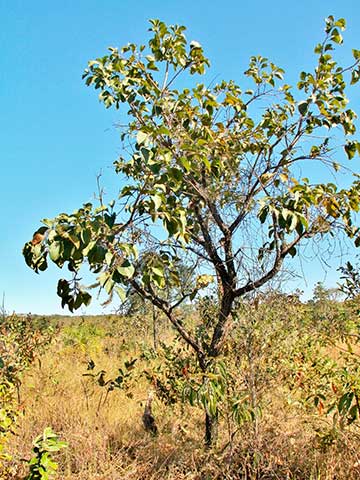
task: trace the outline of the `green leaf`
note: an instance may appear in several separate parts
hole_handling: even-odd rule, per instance
[[[353,85],[357,83],[360,79],[360,74],[359,70],[354,70],[352,71],[351,80],[350,84]]]
[[[117,270],[119,274],[128,279],[130,279],[133,275],[135,271],[135,269],[134,267],[129,261],[125,260],[122,265],[117,267]]]
[[[165,279],[163,275],[161,276],[154,274],[152,276],[152,280],[158,287],[162,289],[165,288]]]
[[[357,151],[356,143],[354,142],[347,142],[349,143],[345,144],[344,149],[347,155],[348,159],[352,159],[355,155]]]
[[[110,266],[112,262],[114,256],[112,252],[108,251],[105,255],[105,261],[108,266]]]
[[[162,203],[162,197],[160,195],[156,194],[155,195],[151,195],[151,197],[150,197],[154,204],[155,210],[158,210],[160,207]]]
[[[168,232],[169,236],[175,235],[179,230],[179,226],[177,221],[174,219],[169,219],[171,220],[165,219],[165,227]]]
[[[306,101],[302,101],[298,103],[298,109],[299,111],[302,116],[306,115],[307,112],[309,107],[309,103],[306,99]]]
[[[203,288],[207,286],[214,281],[213,275],[203,274],[201,275],[199,275],[196,279],[196,288],[198,289]]]
[[[126,291],[120,286],[115,286],[114,289],[117,294],[122,302],[125,302],[126,298],[127,298],[126,293]]]
[[[343,38],[341,34],[339,32],[337,28],[334,28],[332,32],[331,39],[334,43],[338,44],[342,44],[343,42]]]
[[[354,393],[352,392],[346,392],[340,399],[338,405],[338,410],[340,414],[342,414],[346,413],[349,409],[351,405],[354,395]]]
[[[160,277],[164,277],[164,269],[159,267],[152,267],[151,269],[154,274]]]
[[[61,255],[61,250],[62,250],[61,246],[61,242],[55,241],[48,246],[49,255],[52,261],[56,263],[59,259]]]
[[[180,162],[187,172],[191,171],[191,165],[189,161],[186,157],[181,157],[179,160]]]
[[[335,21],[334,25],[338,27],[342,30],[345,30],[346,26],[346,20],[343,18],[341,18],[336,21]]]
[[[92,298],[92,296],[87,292],[83,292],[82,295],[82,302],[85,306],[89,306],[91,302]]]
[[[136,138],[137,138],[137,143],[140,145],[145,144],[147,141],[149,137],[150,136],[146,133],[142,131],[139,131]]]
[[[289,231],[294,231],[297,225],[299,220],[297,215],[294,213],[292,213],[291,218],[290,226],[289,227]]]
[[[266,205],[260,210],[259,215],[259,219],[262,224],[264,223],[266,219],[269,212],[269,207]]]

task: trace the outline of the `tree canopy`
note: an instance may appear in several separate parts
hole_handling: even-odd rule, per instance
[[[253,56],[244,74],[243,87],[232,80],[206,85],[191,78],[203,75],[210,64],[200,43],[186,40],[184,26],[169,26],[158,20],[150,20],[151,37],[147,45],[129,44],[120,49],[110,48],[106,55],[90,62],[83,76],[85,83],[99,91],[99,98],[106,108],[126,108],[128,122],[121,131],[122,155],[114,163],[115,172],[119,175],[120,195],[107,205],[100,194],[99,207],[87,203],[71,214],[63,213],[52,219],[46,219],[23,251],[27,264],[37,272],[46,270],[49,259],[61,268],[66,264],[73,278],[59,280],[58,291],[62,304],[72,311],[91,302],[90,290],[81,284],[79,270],[85,263],[96,276],[96,284],[111,297],[115,292],[123,302],[130,288],[162,310],[184,340],[195,350],[202,368],[206,369],[208,359],[218,356],[232,322],[231,314],[236,300],[264,285],[281,271],[285,258],[297,256],[301,245],[339,230],[360,245],[360,235],[355,220],[359,207],[359,176],[355,175],[352,184],[341,189],[335,181],[320,183],[310,177],[319,163],[337,176],[344,152],[349,160],[360,153],[360,144],[356,139],[356,113],[348,107],[347,87],[358,83],[360,76],[360,50],[352,50],[352,65],[340,66],[332,53],[343,41],[341,33],[345,28],[345,19],[326,18],[324,39],[315,47],[316,63],[312,72],[302,71],[296,87],[284,82],[284,71],[266,58]],[[177,315],[177,307],[211,284],[217,285],[218,313],[202,339],[186,328]],[[191,282],[181,281],[184,264],[190,273]],[[167,294],[172,287],[177,289],[177,296]]]

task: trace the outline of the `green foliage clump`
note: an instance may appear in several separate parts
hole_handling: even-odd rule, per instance
[[[58,435],[53,432],[50,427],[44,429],[43,433],[34,440],[34,446],[33,450],[34,456],[29,461],[29,473],[24,480],[50,480],[56,473],[58,466],[52,457],[53,453],[67,447],[67,443],[63,441],[60,441]]]
[[[17,419],[21,411],[21,400],[20,389],[23,376],[26,371],[34,362],[36,358],[38,359],[46,346],[51,342],[54,332],[47,322],[41,324],[33,321],[31,316],[22,317],[15,315],[7,315],[3,313],[0,323],[0,472],[5,475],[5,472],[9,473],[11,469],[9,465],[11,457],[6,451],[6,446],[10,435],[15,433]]]
[[[90,322],[83,322],[78,325],[73,325],[67,326],[63,328],[62,333],[63,340],[65,345],[71,346],[76,345],[80,346],[80,348],[85,349],[92,346],[95,347],[99,340],[105,337],[105,331],[103,327],[99,325],[94,324]]]

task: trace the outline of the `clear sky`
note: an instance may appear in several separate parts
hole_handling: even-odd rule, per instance
[[[60,303],[56,293],[56,283],[62,272],[55,267],[38,276],[25,265],[21,254],[22,246],[39,226],[42,218],[50,218],[63,211],[72,211],[84,202],[92,200],[96,185],[96,175],[103,169],[105,182],[111,177],[109,168],[120,152],[119,133],[113,126],[119,118],[119,112],[104,109],[93,90],[85,87],[81,77],[88,60],[104,55],[108,46],[121,46],[129,42],[147,42],[147,19],[158,18],[168,23],[185,24],[188,28],[187,37],[201,42],[212,64],[212,75],[217,78],[234,79],[240,82],[250,56],[257,53],[268,57],[288,72],[288,83],[295,82],[299,71],[311,67],[313,46],[322,38],[323,19],[330,14],[346,18],[348,26],[345,36],[344,57],[354,48],[360,49],[360,4],[358,0],[304,0],[300,2],[280,0],[269,1],[231,0],[224,1],[186,0],[132,0],[64,0],[57,2],[41,0],[0,0],[0,96],[1,100],[0,135],[1,178],[0,191],[1,224],[0,247],[0,295],[5,294],[5,308],[10,311],[41,313],[61,313]],[[311,288],[314,282],[325,278],[323,270],[315,265],[305,268],[309,279],[307,288]],[[87,312],[92,313],[102,311],[95,301]],[[336,280],[333,272],[326,277],[332,286]]]

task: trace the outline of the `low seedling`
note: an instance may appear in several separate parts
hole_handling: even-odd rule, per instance
[[[52,431],[50,427],[47,427],[33,442],[34,446],[33,450],[34,456],[29,461],[29,473],[25,478],[25,480],[50,480],[57,471],[58,465],[52,458],[52,454],[68,446],[65,441],[60,441],[58,435]]]

